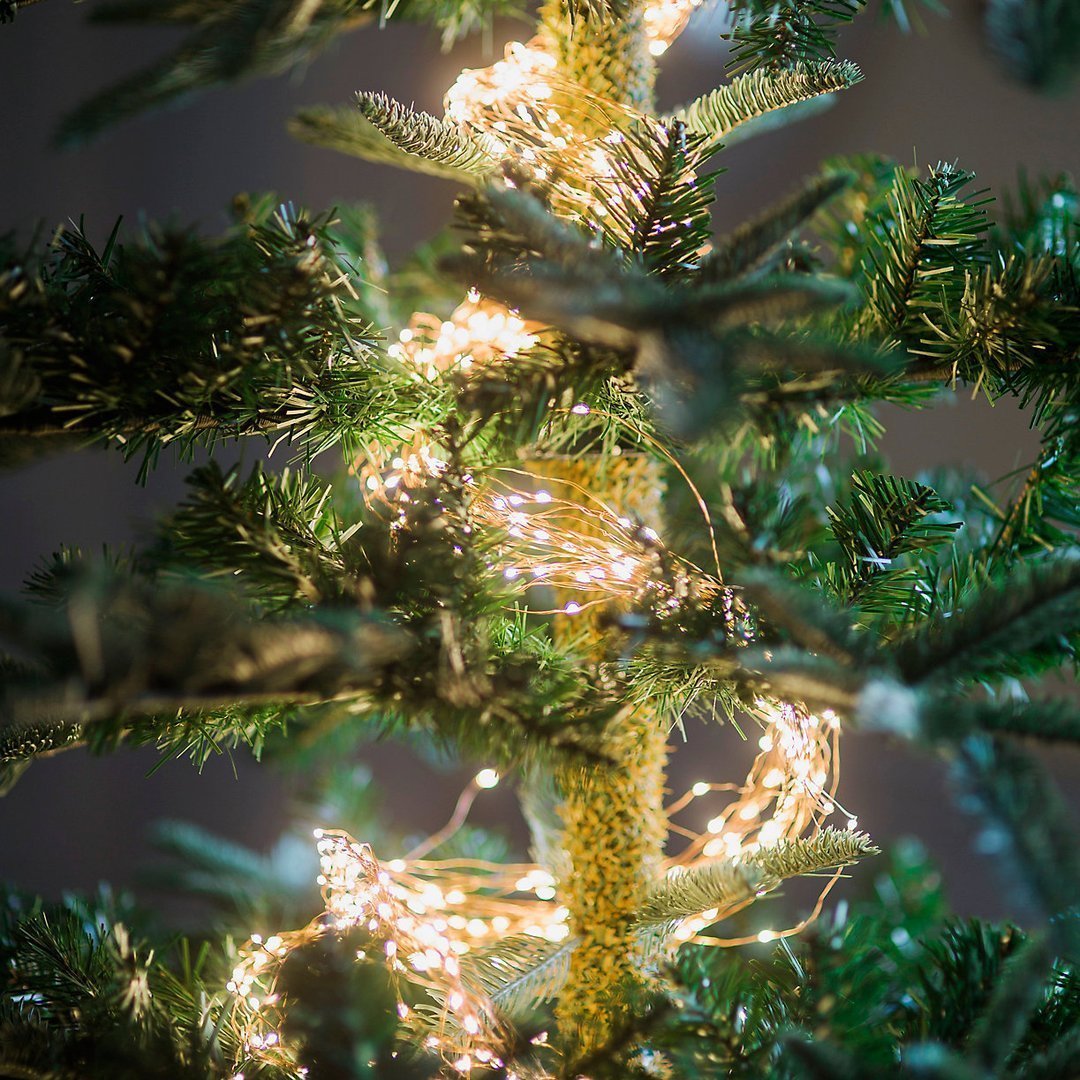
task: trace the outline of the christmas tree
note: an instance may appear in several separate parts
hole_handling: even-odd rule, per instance
[[[1068,178],[1027,181],[997,204],[956,164],[913,170],[872,155],[831,161],[733,231],[717,234],[709,214],[724,147],[799,121],[863,79],[835,50],[835,30],[860,12],[857,0],[733,2],[725,84],[667,114],[654,101],[655,67],[701,0],[544,0],[532,35],[486,68],[461,72],[439,117],[366,90],[351,105],[302,110],[291,125],[299,139],[460,184],[452,226],[397,269],[386,267],[371,213],[356,207],[315,214],[264,197],[239,197],[226,235],[153,224],[95,246],[80,226],[61,227],[46,245],[7,236],[0,251],[0,447],[10,468],[51,450],[110,445],[148,474],[168,447],[189,457],[242,440],[270,446],[288,467],[222,468],[213,455],[191,473],[189,495],[140,548],[93,558],[67,548],[42,563],[22,596],[1,601],[0,791],[66,748],[148,745],[195,761],[241,744],[303,771],[316,835],[263,856],[188,826],[162,831],[173,891],[201,897],[202,928],[181,936],[108,891],[48,904],[7,887],[0,923],[0,1077],[870,1077],[1080,1076],[1080,855],[1065,806],[1029,745],[1080,739],[1080,710],[1063,681],[1080,636],[1079,477],[1080,208]],[[291,68],[344,31],[393,18],[433,22],[449,42],[509,9],[502,0],[405,0],[383,8],[350,0],[107,0],[95,19],[188,27],[179,49],[78,108],[59,133],[70,144],[204,88]],[[959,804],[983,815],[980,843],[1009,882],[1015,921],[998,925],[950,916],[937,873],[912,846],[881,853],[842,800],[838,740],[848,726],[949,759]],[[991,491],[963,475],[898,477],[874,454],[882,403],[920,408],[961,388],[1021,401],[1040,437],[1039,454],[1013,485]],[[378,815],[353,755],[373,730],[478,765],[448,823],[417,843]],[[1035,85],[1060,84],[1076,56],[1069,5],[993,3],[987,29],[1014,71]],[[758,747],[750,772],[667,790],[671,735],[701,714],[740,727]],[[467,822],[472,802],[497,784],[513,785],[532,836],[528,855]],[[818,885],[802,918],[777,923],[766,897],[803,877]],[[852,865],[874,889],[843,895]]]

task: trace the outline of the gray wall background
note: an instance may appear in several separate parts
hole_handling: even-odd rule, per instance
[[[443,56],[433,33],[403,24],[352,34],[300,75],[214,92],[180,111],[143,118],[78,152],[60,153],[49,144],[58,117],[103,84],[143,64],[176,39],[169,33],[88,27],[79,8],[53,0],[22,12],[14,25],[0,30],[0,229],[85,215],[92,234],[104,236],[117,216],[168,216],[217,229],[235,192],[268,189],[311,208],[364,199],[378,207],[389,252],[399,256],[445,221],[454,195],[452,184],[382,168],[297,144],[283,131],[286,118],[301,104],[347,101],[357,89],[377,89],[438,113],[442,94],[462,67],[488,64],[508,39],[528,36],[527,26],[499,24],[490,47],[475,39]],[[1080,171],[1080,96],[1044,99],[1009,81],[984,50],[975,0],[956,0],[948,20],[931,17],[928,37],[906,37],[870,12],[842,35],[839,54],[859,62],[868,78],[827,113],[780,133],[731,149],[718,185],[717,223],[728,226],[789,189],[824,156],[874,150],[922,164],[955,159],[998,192],[1011,186],[1021,163],[1030,173]],[[66,888],[91,888],[100,878],[130,886],[149,857],[145,827],[162,816],[190,819],[265,849],[288,819],[289,789],[279,776],[238,753],[235,762],[214,759],[199,776],[186,762],[172,762],[148,778],[154,754],[129,751],[99,760],[75,751],[35,765],[0,806],[0,876],[54,896]],[[181,493],[184,468],[165,463],[142,489],[116,453],[93,452],[52,458],[0,478],[0,588],[14,591],[40,556],[67,542],[89,549],[136,539]],[[973,824],[955,811],[941,764],[876,738],[845,736],[842,800],[881,843],[911,833],[921,837],[944,867],[953,902],[964,913],[998,915],[1006,909],[992,865],[973,852]],[[938,465],[973,464],[992,478],[1031,460],[1035,443],[1024,416],[1010,401],[992,407],[960,393],[919,415],[890,411],[884,449],[896,471],[909,474]],[[469,768],[436,775],[401,751],[377,746],[369,757],[400,821],[417,830],[437,827],[447,816]],[[658,92],[666,108],[721,82],[726,57],[715,23],[703,18],[665,56]],[[696,779],[741,779],[752,754],[730,733],[691,723],[689,752],[675,756],[671,787],[679,792]],[[496,791],[478,805],[478,821],[516,823],[511,798]],[[1075,795],[1080,755],[1061,754],[1051,763],[1060,783]]]

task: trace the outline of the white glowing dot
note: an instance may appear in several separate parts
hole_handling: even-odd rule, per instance
[[[578,415],[589,415],[591,411],[590,407],[586,404],[580,403],[573,406],[571,410],[572,413]]]
[[[490,789],[496,787],[500,779],[499,773],[495,770],[490,768],[485,768],[476,774],[474,780],[478,787],[485,789]]]
[[[692,793],[694,797],[702,797],[710,791],[710,785],[702,780],[694,784],[692,788]]]
[[[767,943],[771,941],[776,937],[776,933],[771,930],[762,930],[757,936],[758,942]]]
[[[582,609],[581,605],[572,601],[565,605],[564,612],[569,615],[573,615],[579,613]]]

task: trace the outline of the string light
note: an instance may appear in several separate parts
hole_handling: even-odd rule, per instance
[[[562,943],[571,933],[552,872],[541,865],[426,858],[461,827],[477,794],[501,782],[497,770],[480,769],[462,794],[448,823],[403,857],[380,862],[370,847],[334,830],[316,830],[324,912],[302,930],[249,939],[228,982],[246,1053],[259,1062],[295,1063],[282,1035],[278,974],[288,953],[325,935],[361,927],[371,939],[357,959],[380,958],[398,990],[398,1013],[453,1070],[466,1076],[478,1068],[500,1069],[508,1035],[469,959],[517,934]],[[652,526],[619,515],[586,491],[578,501],[537,489],[471,482],[471,522],[496,538],[491,568],[510,589],[552,588],[579,598],[563,601],[557,612],[572,617],[598,604],[643,605],[663,619],[696,604],[719,606],[729,623],[739,614],[733,592],[720,580],[670,552]],[[655,123],[627,109],[603,102],[559,78],[557,61],[545,39],[509,44],[503,58],[488,68],[464,71],[446,94],[445,113],[499,157],[510,158],[528,175],[547,183],[553,208],[599,227],[619,200],[632,200],[648,163],[636,160],[624,133],[633,125]],[[794,705],[761,699],[753,711],[763,728],[757,755],[742,786],[700,780],[667,810],[671,833],[687,841],[662,867],[677,872],[745,855],[817,832],[836,811],[855,821],[837,802],[839,721],[832,713],[813,714]],[[425,382],[475,373],[523,357],[541,339],[542,327],[471,290],[447,320],[416,312],[387,352]],[[406,430],[396,451],[373,445],[354,469],[366,498],[400,506],[415,489],[443,476],[448,466],[427,432]],[[677,36],[702,0],[657,0],[646,7],[644,23],[651,53],[659,56]],[[747,902],[685,918],[672,928],[672,942],[735,943],[702,934]],[[426,993],[438,1006],[434,1020],[406,999],[405,988]],[[800,930],[805,922],[787,930],[764,930],[749,940],[769,942]],[[707,820],[704,828],[674,820],[684,810]],[[592,408],[582,401],[568,412],[588,417]],[[637,170],[638,185],[627,183],[627,161]],[[724,799],[701,815],[701,799]],[[835,876],[819,896],[814,918]]]
[[[523,320],[516,312],[480,295],[476,290],[471,290],[446,321],[421,311],[414,313],[408,326],[400,332],[398,341],[388,348],[388,354],[431,382],[450,371],[469,374],[473,370],[511,359],[528,350],[536,343],[540,325]]]
[[[498,772],[484,768],[469,782],[446,826],[412,851],[409,858],[380,863],[369,846],[335,830],[315,830],[325,911],[303,930],[250,939],[228,984],[239,1014],[246,1018],[243,1041],[246,1053],[261,1061],[281,1063],[292,1060],[282,1037],[277,974],[287,953],[324,935],[361,927],[371,935],[370,955],[381,957],[396,984],[422,989],[441,1005],[434,1022],[409,1006],[399,992],[399,1016],[427,1033],[427,1043],[457,1069],[499,1068],[507,1034],[481,981],[472,976],[467,957],[519,934],[561,943],[569,937],[568,910],[557,902],[557,878],[546,868],[532,864],[503,864],[464,859],[431,860],[421,857],[461,829],[476,793],[497,785]],[[761,699],[754,711],[765,727],[762,746],[742,786],[698,781],[667,809],[672,832],[690,841],[662,864],[666,874],[704,866],[718,858],[736,860],[761,849],[819,831],[826,818],[841,808],[836,800],[839,724],[832,713],[819,717],[791,705]],[[801,931],[816,914],[839,875],[827,882],[809,919],[785,930],[764,930],[748,938],[726,939],[702,935],[708,928],[751,902],[706,910],[671,927],[671,944],[730,945],[772,941]],[[730,791],[735,795],[699,833],[670,820],[702,799]]]

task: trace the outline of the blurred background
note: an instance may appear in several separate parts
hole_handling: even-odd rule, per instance
[[[87,26],[84,7],[51,0],[21,11],[14,25],[0,29],[0,229],[46,227],[83,215],[91,237],[104,238],[117,218],[173,218],[217,231],[236,192],[269,190],[310,209],[363,200],[378,208],[387,253],[398,259],[447,220],[455,192],[452,184],[361,162],[297,143],[285,133],[285,120],[303,104],[348,102],[356,89],[377,90],[441,115],[441,96],[463,67],[483,66],[499,56],[506,41],[531,35],[524,23],[497,23],[489,40],[473,39],[443,55],[436,34],[408,24],[358,31],[296,75],[213,92],[178,110],[129,123],[87,149],[59,152],[50,143],[60,116],[94,92],[176,43],[172,33]],[[825,156],[877,150],[906,163],[958,162],[999,195],[1015,185],[1020,165],[1031,175],[1080,172],[1080,93],[1047,99],[1011,81],[985,49],[977,0],[954,0],[947,18],[928,13],[925,36],[906,36],[872,9],[841,34],[838,54],[859,63],[867,78],[822,115],[724,152],[716,213],[719,227],[730,226],[790,189]],[[200,775],[185,759],[156,770],[153,752],[125,752],[99,759],[75,750],[35,764],[0,803],[0,878],[51,896],[107,880],[154,900],[138,880],[152,856],[146,830],[159,818],[183,818],[266,850],[289,820],[294,782],[243,752],[210,760]],[[65,542],[89,552],[146,537],[150,522],[181,497],[186,466],[165,459],[143,488],[116,452],[93,451],[48,459],[0,477],[0,590],[15,591],[39,559]],[[842,802],[880,844],[917,835],[946,872],[947,891],[959,913],[995,917],[1009,909],[990,857],[979,855],[974,823],[957,812],[944,764],[881,739],[848,734],[843,738]],[[968,465],[994,480],[1031,461],[1037,444],[1025,417],[1010,400],[994,406],[960,391],[925,413],[886,411],[883,450],[893,472],[910,476],[939,465]],[[366,755],[391,815],[403,829],[430,832],[448,817],[461,787],[483,762],[439,771],[402,749],[378,744]],[[726,55],[718,19],[700,15],[661,61],[660,105],[669,108],[722,82]],[[756,749],[729,731],[695,720],[686,726],[687,749],[675,755],[670,786],[678,794],[698,779],[741,781]],[[523,835],[511,794],[498,788],[480,799],[472,819]],[[1080,755],[1063,753],[1049,764],[1076,808],[1080,803]],[[252,443],[243,451],[251,460],[263,451]]]

